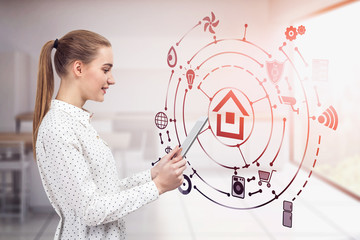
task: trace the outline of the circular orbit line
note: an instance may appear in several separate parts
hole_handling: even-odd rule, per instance
[[[249,56],[243,53],[239,52],[232,52],[228,51],[230,52],[220,52],[211,56],[204,61],[198,66],[197,67],[198,71],[200,69],[202,65],[211,59],[217,56],[224,54],[236,54],[244,56],[252,60],[256,63],[261,67],[265,66],[256,60],[256,59]]]
[[[310,170],[308,177],[303,186],[302,189],[304,189],[310,179],[310,178],[312,175],[313,170],[312,170]],[[317,161],[317,160],[315,157],[315,159],[312,166],[313,169],[315,168],[315,165]],[[321,142],[321,135],[319,135],[318,144],[319,146]],[[317,158],[318,157],[319,151],[319,147],[317,149],[316,156]],[[297,195],[298,197],[302,191],[303,190],[300,190]],[[295,197],[291,200],[294,201],[295,201],[296,197]]]
[[[185,123],[185,117],[184,113],[185,109],[185,101],[188,90],[189,89],[185,89],[185,92],[183,102],[183,115],[182,113],[183,119],[183,123],[185,135],[187,138],[187,133]]]
[[[215,163],[224,168],[231,169],[236,171],[236,170],[241,168],[239,167],[232,167],[225,165],[222,164],[218,162],[210,156],[204,148],[198,138],[197,140],[200,146],[208,157]]]
[[[190,64],[190,63],[200,52],[201,51],[213,44],[217,44],[218,42],[229,41],[238,41],[247,43],[259,49],[264,53],[270,58],[271,58],[271,54],[270,54],[264,50],[264,49],[253,43],[246,40],[240,39],[236,39],[231,38],[227,39],[222,39],[216,40],[212,42],[209,43],[196,52],[194,56],[192,57],[191,58],[187,63]]]
[[[283,131],[281,140],[279,148],[273,160],[272,161],[271,163],[270,161],[270,166],[273,166],[274,163],[279,154],[280,150],[282,146],[285,132],[286,118],[283,118]]]
[[[230,193],[226,192],[214,187],[214,186],[211,185],[202,178],[197,172],[198,171],[194,171],[194,174],[202,181],[207,185],[218,192],[219,192],[228,196],[230,196]]]
[[[165,105],[165,112],[167,109],[167,105],[168,95],[169,89],[173,74],[174,74],[174,70],[172,70],[172,72],[170,76],[167,88],[166,96]]]
[[[224,207],[231,209],[238,210],[248,210],[258,208],[263,206],[275,200],[279,198],[275,197],[274,198],[269,200],[269,201],[259,205],[252,207],[248,207],[242,208],[229,206],[218,202],[212,199],[205,194],[201,191],[200,191],[196,185],[194,185],[194,189],[198,191],[199,193],[212,202],[221,206]],[[277,196],[279,196],[278,194]]]
[[[176,102],[178,90],[181,80],[181,79],[180,77],[177,85],[175,96],[174,107],[174,121],[173,119],[176,134],[179,146],[181,144],[179,138],[177,129],[176,120],[176,115],[175,117],[176,111]]]
[[[194,187],[198,192],[208,199],[215,203],[228,208],[237,209],[251,209],[260,207],[265,205],[271,202],[276,199],[289,188],[292,183],[295,179],[304,161],[308,147],[309,143],[310,126],[309,113],[309,107],[306,93],[303,85],[300,78],[300,75],[294,64],[285,52],[280,47],[280,51],[284,54],[287,59],[284,61],[287,61],[288,59],[296,73],[298,79],[301,85],[302,89],[305,99],[306,111],[308,118],[307,124],[308,128],[307,129],[306,142],[301,162],[294,176],[291,180],[289,184],[274,198],[265,203],[254,207],[246,208],[238,208],[225,205],[215,201],[207,196],[203,193],[195,186]],[[251,105],[257,102],[267,98],[270,105],[270,108],[272,120],[272,125],[269,139],[267,144],[263,152],[256,161],[261,157],[266,150],[272,137],[273,129],[273,111],[270,99],[268,95],[264,97],[255,101]],[[252,45],[258,48],[267,54],[265,51],[256,45],[243,39],[223,39],[221,40],[216,40],[202,48],[194,55],[188,63],[193,60],[196,55],[201,51],[212,44],[222,41],[229,40],[235,40],[244,42]],[[177,86],[175,95],[174,110],[174,125],[178,140],[179,142],[179,139],[176,122],[176,118],[175,116],[176,112],[175,108],[177,96],[177,94],[181,79],[179,79]],[[285,124],[284,120],[282,139],[277,153],[273,161],[276,159],[282,146],[283,138],[284,140]],[[187,91],[185,92],[183,105],[183,114],[185,109],[185,102]],[[235,52],[227,52],[230,53],[234,53],[243,55],[250,58],[258,63],[256,60],[244,54]],[[206,152],[201,144],[201,142],[197,139],[200,145],[209,158],[215,162]],[[185,118],[184,113],[183,115],[184,127],[185,133],[187,136],[185,122]],[[207,61],[211,58],[216,56],[214,55],[209,58],[202,63],[198,68],[198,69]],[[259,80],[256,78],[262,87],[266,93],[266,90]],[[239,169],[236,167],[227,167],[233,169]],[[210,73],[209,72],[203,80],[204,81]],[[250,75],[254,75],[251,72],[247,71]],[[202,82],[201,82],[198,89],[202,90],[200,87]],[[272,56],[268,54],[269,59]],[[225,54],[226,52],[217,54]],[[206,183],[200,176],[202,181]],[[316,161],[315,159],[314,164],[315,166]],[[262,67],[265,65],[259,65]],[[183,38],[187,35],[185,34]],[[304,186],[307,184],[305,182]],[[309,176],[311,176],[311,172]],[[211,187],[211,185],[207,184]]]
[[[280,196],[290,187],[290,186],[295,179],[299,172],[305,158],[306,153],[308,146],[310,131],[310,125],[309,112],[309,108],[308,104],[307,97],[304,87],[302,83],[300,75],[296,68],[294,64],[282,48],[287,44],[284,43],[282,47],[279,48],[279,49],[285,56],[293,68],[299,81],[304,95],[306,108],[307,118],[307,130],[306,141],[303,156],[298,168],[294,176],[290,181],[288,185],[277,195]]]
[[[309,135],[310,129],[309,122],[309,118],[308,119],[308,129],[307,133],[306,144],[302,160],[297,171],[292,179],[288,185],[277,195],[272,199],[260,205],[253,207],[255,208],[263,206],[271,202],[276,199],[278,199],[280,195],[282,195],[292,183],[296,177],[303,162],[305,157],[308,144]],[[307,115],[309,116],[309,112],[307,98],[306,93],[299,74],[295,66],[291,60],[282,49],[283,48],[280,48],[280,52],[281,50],[285,56],[289,61],[294,69],[298,78],[298,79],[301,84],[305,99],[305,101],[307,109]],[[229,207],[235,209],[252,209],[250,208],[236,208],[224,205],[215,201],[208,197],[200,191],[194,186],[194,188],[198,190],[202,195],[213,202],[225,207]],[[272,108],[271,104],[269,99],[271,114],[273,114]],[[200,142],[201,141],[198,141],[204,151],[205,152],[206,152]],[[263,85],[259,82],[260,84],[263,88],[265,92],[267,92],[266,91]],[[216,162],[216,161],[209,156],[210,155],[206,153],[210,158],[211,159]],[[269,141],[270,141],[272,134],[272,128],[271,131],[271,135],[269,139]],[[262,156],[266,149],[266,147],[264,151],[261,155]],[[258,161],[259,157],[258,159],[253,162],[253,163]],[[273,121],[273,115],[272,116],[272,123]],[[250,73],[249,71],[246,72]]]

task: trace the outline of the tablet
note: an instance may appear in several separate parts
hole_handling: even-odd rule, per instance
[[[203,128],[207,122],[208,121],[208,117],[206,116],[204,116],[199,118],[190,132],[187,136],[185,140],[181,146],[182,147],[182,151],[181,154],[183,158],[187,156],[186,155],[193,143]]]

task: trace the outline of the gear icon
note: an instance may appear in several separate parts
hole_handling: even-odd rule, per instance
[[[299,26],[297,30],[300,35],[301,35],[305,34],[306,30],[305,26],[301,25],[302,26]]]
[[[292,26],[291,26],[287,28],[285,34],[286,35],[286,39],[291,40],[289,41],[295,40],[298,32],[297,33],[297,29]]]

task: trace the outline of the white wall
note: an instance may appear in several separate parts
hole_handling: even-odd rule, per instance
[[[1,31],[0,52],[16,50],[25,52],[31,56],[31,73],[28,79],[30,86],[30,92],[27,106],[30,111],[33,107],[36,89],[36,80],[38,57],[41,47],[46,41],[61,37],[69,31],[76,29],[88,29],[102,34],[112,42],[115,58],[115,65],[114,72],[117,83],[109,92],[104,104],[89,104],[89,108],[95,112],[104,111],[156,111],[162,93],[158,86],[166,83],[168,76],[168,68],[166,62],[167,53],[170,47],[194,24],[212,11],[216,13],[218,18],[236,23],[233,28],[224,29],[224,34],[232,35],[237,33],[242,36],[243,28],[237,26],[242,26],[245,22],[266,30],[268,19],[268,1],[165,1],[84,1],[39,1],[4,1],[0,3],[0,27]],[[120,101],[131,99],[127,104],[119,104],[115,105],[108,99]],[[260,33],[257,31],[253,37],[260,39]]]
[[[24,112],[29,111],[29,98],[30,72],[29,67],[30,61],[29,57],[26,53],[17,51],[7,51],[9,52],[0,53],[0,79],[1,84],[0,91],[0,107],[1,111],[0,120],[0,132],[11,132],[15,131],[15,116],[20,113]]]
[[[30,70],[28,103],[26,107],[29,111],[33,109],[36,90],[36,80],[38,57],[42,45],[47,41],[59,38],[69,31],[76,29],[88,29],[102,34],[112,42],[115,55],[115,66],[114,70],[117,83],[110,91],[104,104],[89,104],[93,111],[156,111],[160,98],[157,86],[162,84],[167,78],[166,56],[170,46],[197,21],[214,11],[219,19],[229,22],[233,22],[232,26],[222,30],[222,34],[230,36],[238,34],[242,37],[243,31],[242,24],[247,23],[257,30],[250,33],[253,40],[259,42],[264,41],[263,37],[274,30],[272,23],[276,22],[277,26],[288,23],[296,18],[329,5],[339,2],[339,0],[298,1],[272,0],[258,0],[254,1],[238,0],[214,1],[163,1],[159,0],[147,1],[119,1],[115,0],[99,1],[80,0],[76,1],[55,1],[37,0],[27,1],[14,0],[10,1],[0,1],[0,28],[1,32],[0,45],[0,52],[21,51],[29,55],[31,59]],[[128,99],[142,99],[147,97],[140,105],[138,101],[132,101],[128,104],[114,106],[109,99],[121,101]],[[0,72],[0,81],[6,81],[2,76]],[[138,88],[134,89],[134,86],[144,86]]]

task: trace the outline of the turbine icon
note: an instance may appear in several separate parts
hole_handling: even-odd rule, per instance
[[[338,117],[337,113],[334,108],[335,107],[331,106],[325,110],[318,118],[318,122],[321,124],[323,124],[328,127],[334,130],[336,130],[338,125]]]
[[[208,16],[203,18],[203,21],[207,22],[204,25],[204,31],[206,31],[208,29],[210,33],[215,34],[215,30],[214,32],[213,28],[217,27],[218,23],[219,25],[219,20],[215,21],[216,19],[215,20],[215,15],[212,11],[211,14],[211,20]]]

